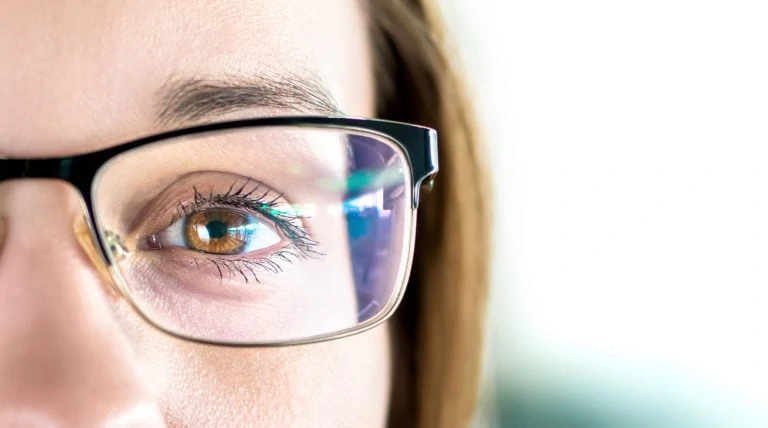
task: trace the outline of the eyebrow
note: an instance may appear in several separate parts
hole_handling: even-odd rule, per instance
[[[199,122],[207,119],[242,110],[257,108],[264,108],[288,110],[298,113],[316,113],[326,115],[343,115],[331,93],[317,78],[292,74],[274,75],[226,76],[218,78],[193,78],[173,76],[158,91],[156,110],[156,125],[160,127],[175,123]]]

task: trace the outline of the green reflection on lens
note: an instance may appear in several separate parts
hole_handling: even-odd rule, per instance
[[[384,169],[366,170],[361,170],[353,172],[348,176],[346,180],[324,180],[321,184],[324,188],[335,191],[340,191],[353,192],[375,188],[385,188],[403,183],[403,169],[399,166]]]

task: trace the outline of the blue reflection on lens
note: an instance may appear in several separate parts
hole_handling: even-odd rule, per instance
[[[392,253],[393,229],[393,219],[391,215],[392,204],[388,203],[389,199],[398,197],[396,190],[402,186],[402,169],[399,162],[391,162],[397,155],[393,149],[380,141],[359,135],[349,136],[350,167],[348,183],[343,207],[347,222],[350,252],[358,306],[358,321],[363,322],[376,315],[389,299],[392,286],[384,283],[391,265],[388,258],[399,256]],[[360,182],[364,177],[365,183]]]

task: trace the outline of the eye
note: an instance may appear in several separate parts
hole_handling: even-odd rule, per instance
[[[219,208],[210,208],[192,213],[176,221],[165,230],[153,236],[154,243],[158,247],[180,247],[203,253],[219,255],[230,255],[248,253],[268,248],[280,243],[282,239],[276,228],[266,221],[260,219],[256,216],[233,209]]]

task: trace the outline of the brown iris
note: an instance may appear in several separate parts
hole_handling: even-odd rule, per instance
[[[247,226],[252,219],[247,215],[232,210],[220,209],[209,209],[194,213],[187,218],[184,224],[183,231],[188,247],[193,250],[213,254],[239,254],[248,243],[249,235]]]

